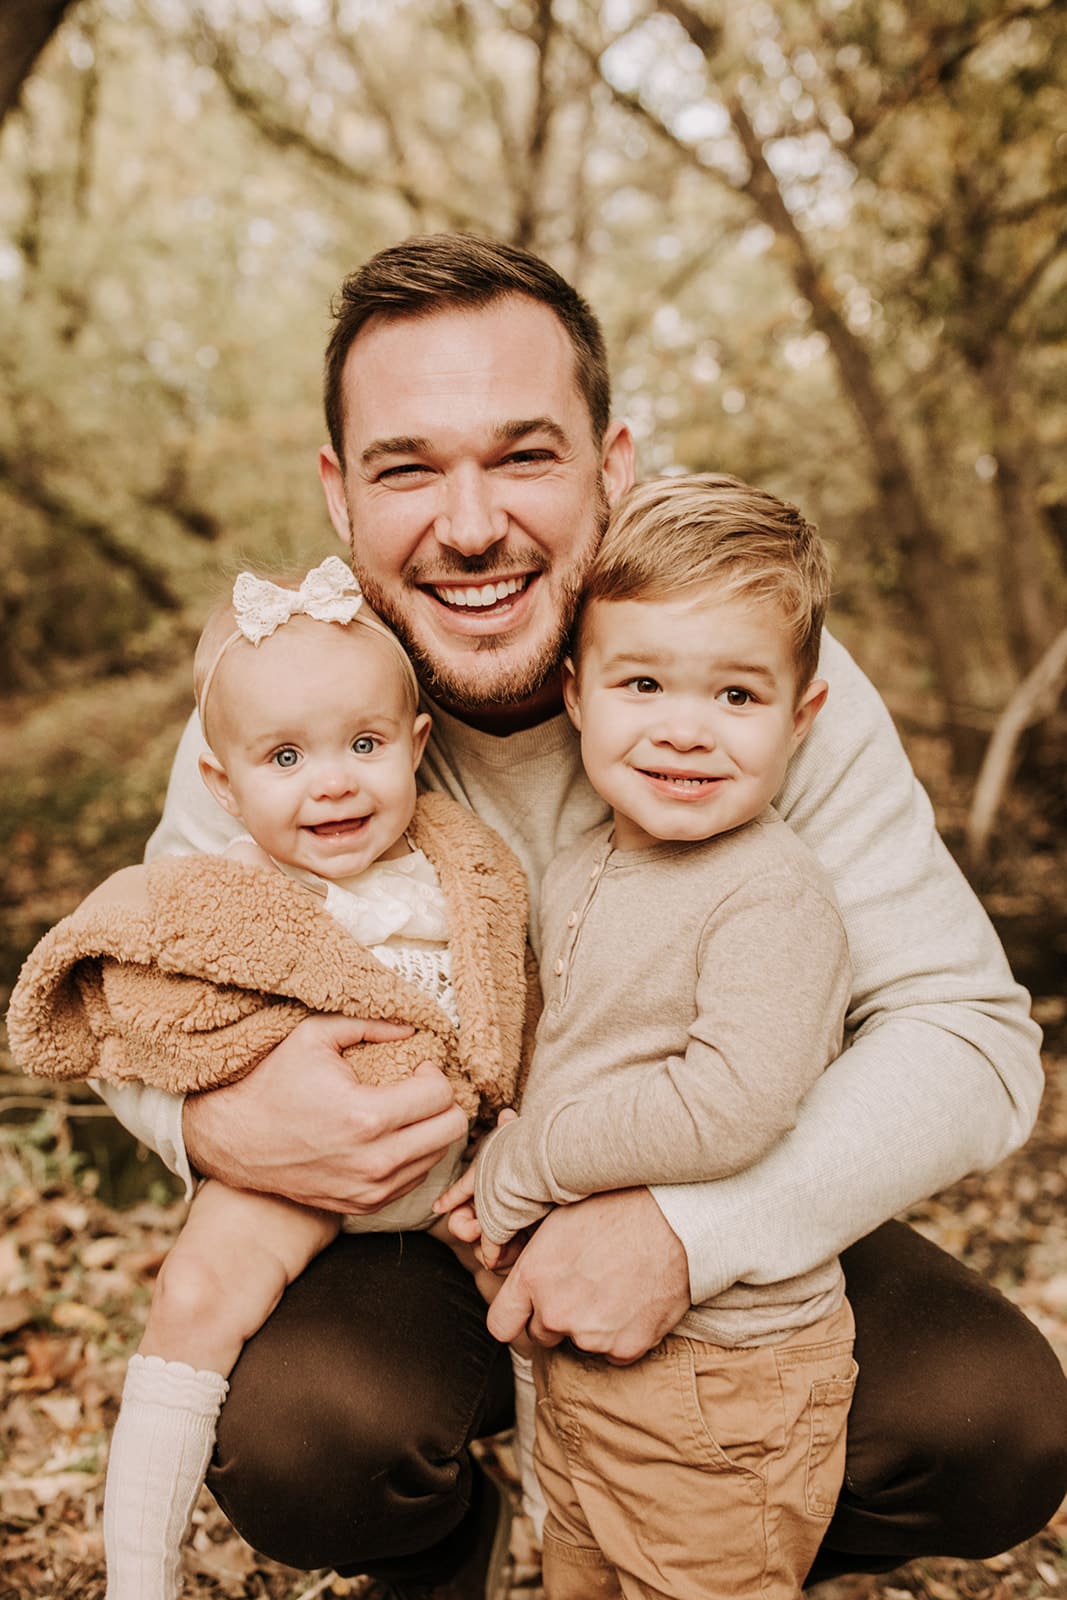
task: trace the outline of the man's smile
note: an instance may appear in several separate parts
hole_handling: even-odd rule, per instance
[[[492,609],[525,589],[532,580],[532,573],[475,585],[437,585],[427,586],[438,600],[451,607],[469,610],[485,610]]]

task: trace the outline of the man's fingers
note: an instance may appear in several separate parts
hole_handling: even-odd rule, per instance
[[[510,1344],[521,1336],[526,1335],[535,1343],[544,1347],[552,1347],[562,1343],[565,1334],[547,1328],[536,1310],[530,1293],[524,1281],[520,1266],[511,1272],[493,1301],[487,1317],[487,1327],[492,1336],[502,1343]]]
[[[305,1029],[319,1033],[325,1042],[340,1050],[362,1042],[380,1042],[391,1041],[410,1036],[415,1031],[411,1025],[376,1019],[363,1019],[334,1015],[306,1019],[300,1026]]]

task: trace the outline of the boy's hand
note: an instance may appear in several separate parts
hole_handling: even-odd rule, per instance
[[[477,1259],[490,1271],[505,1271],[516,1261],[526,1239],[520,1236],[500,1244],[485,1240],[474,1204],[476,1156],[460,1177],[433,1202],[432,1210],[439,1215],[447,1216],[449,1231],[462,1242],[474,1246]],[[498,1114],[497,1128],[517,1120],[517,1113],[509,1107]]]

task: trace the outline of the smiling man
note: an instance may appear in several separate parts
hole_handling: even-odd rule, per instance
[[[856,1321],[860,1377],[849,1425],[847,1482],[812,1576],[888,1569],[920,1553],[991,1554],[1036,1531],[1067,1488],[1067,1388],[1055,1357],[1033,1327],[991,1288],[891,1217],[967,1172],[988,1168],[1027,1137],[1041,1095],[1038,1035],[987,919],[942,845],[883,705],[845,650],[825,635],[818,676],[829,681],[828,704],[789,767],[775,803],[829,872],[845,919],[855,974],[846,1053],[819,1078],[789,1135],[747,1172],[721,1181],[600,1195],[551,1213],[534,1235],[488,1314],[449,1251],[425,1236],[343,1235],[288,1292],[234,1369],[211,1487],[254,1546],[292,1565],[375,1573],[385,1594],[488,1595],[493,1491],[470,1465],[469,1441],[508,1423],[512,1394],[506,1342],[521,1332],[631,1361],[659,1342],[691,1306],[734,1284],[790,1280],[840,1252]],[[633,447],[626,425],[612,421],[602,334],[587,304],[544,262],[522,250],[463,235],[409,240],[375,256],[342,286],[326,362],[327,445],[318,463],[331,519],[368,594],[412,652],[434,722],[419,778],[465,802],[509,840],[536,888],[550,857],[607,814],[582,773],[576,736],[561,707],[561,661],[583,575],[610,505],[634,480]],[[383,1089],[354,1084],[338,1052],[356,1036],[336,1017],[307,1020],[242,1083],[179,1103],[130,1087],[110,1096],[120,1117],[174,1166],[342,1212],[373,1212],[420,1181],[455,1132],[449,1085],[432,1073]],[[196,777],[203,740],[194,719],[183,738],[154,852],[222,849],[230,821]],[[714,1542],[715,1527],[692,1526],[690,1537]]]

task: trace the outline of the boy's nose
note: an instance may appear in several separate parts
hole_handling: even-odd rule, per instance
[[[688,710],[680,708],[663,718],[656,735],[657,743],[667,745],[680,752],[711,749],[716,744],[711,720],[701,715],[696,709]]]

